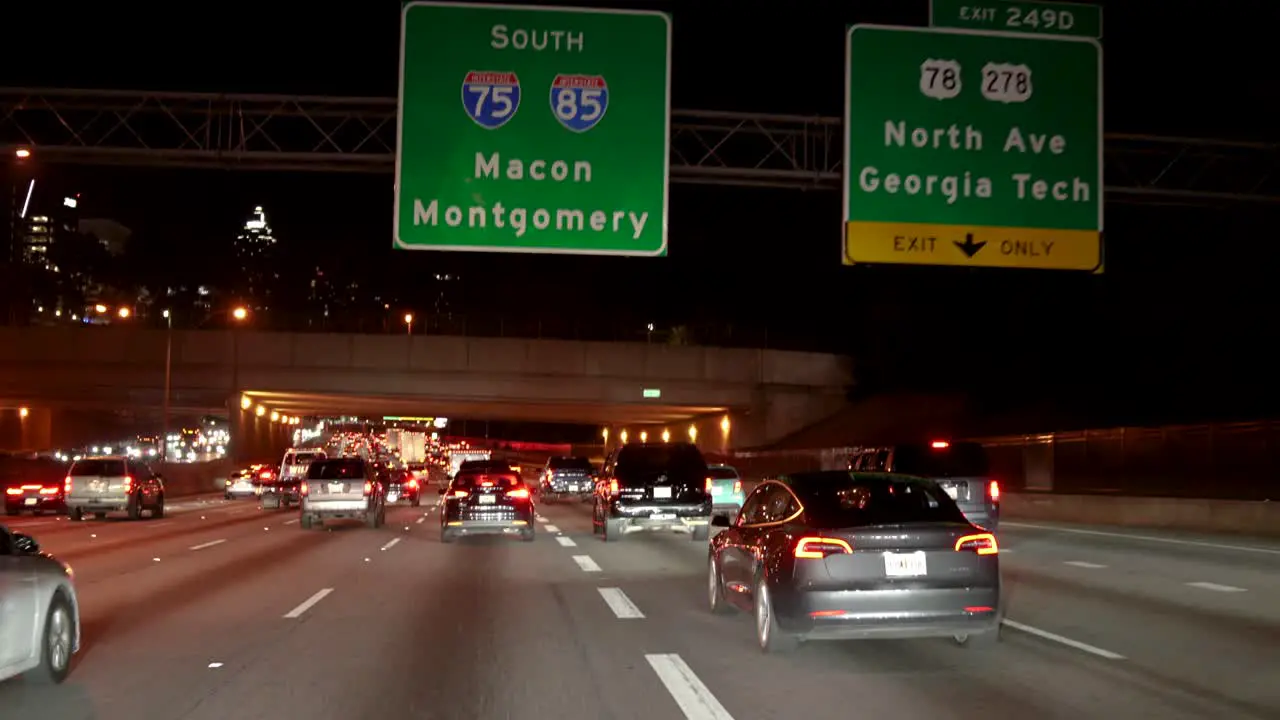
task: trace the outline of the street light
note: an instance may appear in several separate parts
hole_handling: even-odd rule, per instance
[[[412,332],[412,326],[414,319],[414,315],[411,313],[406,313],[403,317],[404,323],[409,327],[409,331]]]
[[[117,312],[118,317],[121,319],[128,319],[131,315],[131,310],[126,307],[120,307]]]
[[[258,417],[263,417],[266,413],[266,408],[262,405],[258,405],[256,408],[255,413]]]
[[[241,401],[241,407],[243,410],[247,410],[251,408],[253,403],[251,398],[247,396],[242,396]]]
[[[640,436],[640,443],[647,443],[648,434],[647,431],[641,431]]]
[[[162,426],[163,430],[160,454],[160,461],[163,465],[167,461],[168,444],[167,439],[169,433],[171,402],[172,339],[172,318],[170,310],[166,309],[161,313],[166,322],[166,338],[165,367]],[[122,313],[127,309],[121,308]]]
[[[625,445],[628,440],[628,433],[625,429],[620,432],[620,442]]]
[[[664,429],[661,436],[664,443],[669,443],[671,435],[668,429]]]
[[[272,411],[270,415],[270,420],[273,422],[278,422],[280,419],[280,413],[276,411]]]
[[[24,419],[29,416],[30,412],[29,408],[25,407],[20,407],[18,411],[19,417]]]
[[[688,435],[690,439],[690,442],[695,443],[697,442],[698,432],[697,425],[691,424],[688,429]]]
[[[248,314],[248,310],[243,307],[236,307],[232,312],[233,318],[238,321],[243,321],[247,318]]]
[[[15,150],[15,157],[19,159],[26,159],[30,157],[32,153],[29,149],[25,148],[19,148]]]

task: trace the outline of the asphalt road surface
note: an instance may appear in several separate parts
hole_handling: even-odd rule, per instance
[[[1010,718],[1280,718],[1280,544],[1260,540],[1187,537],[1111,529],[1006,525],[1002,559],[1009,608],[1002,644],[990,652],[973,652],[942,640],[811,643],[789,656],[764,656],[756,649],[748,616],[714,617],[705,610],[705,545],[680,535],[630,536],[615,545],[592,537],[587,505],[543,505],[535,543],[479,538],[442,546],[434,508],[396,507],[379,531],[351,525],[318,532],[299,529],[295,513],[261,511],[252,500],[180,502],[159,522],[18,519],[12,525],[73,566],[83,608],[84,644],[66,684],[48,689],[16,680],[0,684],[0,717],[27,720],[257,720],[393,720],[399,718],[630,720]]]

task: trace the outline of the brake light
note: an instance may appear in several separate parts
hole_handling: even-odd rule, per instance
[[[64,492],[68,494],[72,491],[72,477],[69,475],[65,477],[63,486],[64,488]]]
[[[963,536],[956,540],[954,548],[957,551],[974,551],[979,555],[993,555],[998,554],[998,545],[995,536],[990,533],[977,533]]]
[[[510,472],[511,471],[517,473],[521,473],[521,469],[519,465],[509,465]]]
[[[999,484],[996,480],[989,481],[988,491],[988,495],[993,502],[998,502],[1000,498],[1000,489]]]
[[[366,496],[373,494],[373,483],[370,481],[365,481],[363,489],[363,494]]]
[[[495,484],[491,481],[484,481],[480,483],[481,487],[493,487]]]
[[[133,488],[134,479],[130,476],[124,476],[124,488],[125,492],[131,492]]]
[[[18,496],[23,494],[25,492],[20,488],[12,487],[6,489],[6,494],[12,496]]]
[[[950,443],[948,441],[940,440],[936,440],[931,442],[931,449],[945,449],[949,448]]]
[[[852,553],[852,549],[849,543],[844,540],[837,538],[811,537],[802,537],[798,542],[793,556],[798,559],[821,559],[833,554],[845,554]]]
[[[714,482],[712,477],[706,477],[705,479],[704,490],[707,495],[713,494],[713,488]]]
[[[516,488],[518,489],[511,490],[506,493],[507,497],[524,499],[528,499],[530,496],[530,492],[528,488]]]
[[[309,487],[307,482],[303,481],[300,485],[299,491],[301,496],[309,496]]]
[[[39,489],[39,494],[44,495],[55,495],[59,493],[60,489],[56,487],[48,487]]]
[[[466,490],[455,490],[451,495],[455,498],[463,498],[468,496],[469,492]]]
[[[733,487],[733,491],[734,495],[742,493],[742,484],[741,480],[736,480]]]
[[[273,477],[273,473],[270,471],[264,471],[259,474],[259,478],[263,480],[268,480]]]
[[[618,482],[619,481],[615,478],[610,479],[609,490],[610,495],[614,497],[618,497],[620,495],[620,491]]]
[[[412,489],[416,489],[420,486],[416,479],[410,479],[408,482],[408,486]]]

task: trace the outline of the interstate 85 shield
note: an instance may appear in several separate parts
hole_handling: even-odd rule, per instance
[[[518,76],[514,72],[470,71],[466,75],[462,84],[461,100],[465,111],[472,120],[482,127],[493,130],[503,126],[513,118],[519,108],[521,92]]]
[[[569,130],[581,133],[589,130],[597,125],[604,116],[608,108],[609,94],[607,84],[603,76],[559,74],[554,78],[551,88],[550,99],[553,113],[559,122]]]

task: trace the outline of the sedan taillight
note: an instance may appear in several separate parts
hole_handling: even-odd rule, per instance
[[[366,497],[373,493],[373,485],[372,481],[365,481],[363,488],[363,493]]]
[[[957,551],[971,551],[975,552],[979,555],[993,555],[998,554],[998,546],[997,541],[994,535],[990,533],[977,533],[963,536],[956,540],[954,548]]]
[[[72,489],[72,477],[69,475],[65,477],[63,485],[64,492],[69,494]]]
[[[307,482],[303,481],[300,485],[299,490],[300,496],[309,496],[309,486]]]

